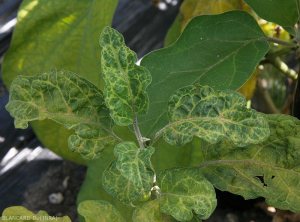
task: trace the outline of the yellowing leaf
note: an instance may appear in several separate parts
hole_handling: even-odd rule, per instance
[[[246,100],[250,100],[253,96],[255,91],[256,85],[257,80],[259,75],[259,70],[257,67],[254,72],[250,78],[248,80],[242,87],[237,90],[237,92],[241,93],[246,99]]]

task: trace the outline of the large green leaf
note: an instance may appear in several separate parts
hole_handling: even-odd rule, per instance
[[[126,221],[112,204],[106,201],[96,200],[86,200],[88,201],[84,201],[79,204],[78,209],[79,214],[80,214],[85,217],[86,222],[93,222],[97,221],[106,222],[126,222]]]
[[[199,167],[202,174],[217,188],[241,195],[246,199],[256,198],[260,196],[265,197],[268,204],[275,207],[300,212],[300,191],[299,187],[300,181],[300,121],[293,117],[285,115],[277,114],[275,115],[265,115],[271,130],[271,136],[264,142],[257,145],[251,145],[242,148],[236,146],[231,142],[225,139],[216,145],[210,145],[203,141],[201,145],[205,160]]]
[[[149,193],[153,183],[154,175],[154,171],[151,164],[150,159],[155,150],[152,146],[144,149],[138,149],[134,142],[125,142],[119,144],[115,147],[114,152],[115,156],[119,158],[116,164],[116,167],[125,178],[134,184],[141,194],[145,194]]]
[[[136,54],[127,47],[126,47],[123,36],[115,30],[107,26],[103,31],[100,38],[100,45],[103,47],[101,60],[102,64],[103,76],[106,83],[105,91],[104,92],[106,103],[111,112],[111,116],[118,125],[128,125],[132,124],[135,118],[135,115],[142,115],[146,114],[148,107],[148,96],[144,91],[151,81],[151,76],[147,69],[136,65],[137,59]]]
[[[246,99],[240,94],[229,90],[223,91],[214,91],[213,89],[207,86],[188,86],[178,90],[170,97],[168,109],[168,115],[170,123],[163,129],[164,133],[164,139],[172,145],[183,145],[191,141],[194,135],[207,141],[214,144],[218,142],[225,136],[234,142],[234,144],[241,146],[245,146],[253,143],[256,144],[260,143],[266,140],[270,133],[268,124],[266,120],[254,110],[246,108]]]
[[[197,168],[173,168],[158,172],[157,177],[157,182],[160,189],[161,189],[162,195],[160,202],[160,208],[161,212],[171,215],[176,219],[180,221],[187,221],[193,219],[193,211],[197,214],[198,218],[203,219],[207,219],[211,215],[215,208],[217,204],[216,196],[214,188],[211,183],[206,180],[201,174]]]
[[[11,46],[4,58],[2,68],[2,77],[7,87],[9,87],[13,80],[18,75],[32,76],[50,70],[54,65],[58,70],[63,69],[77,73],[91,81],[98,87],[103,89],[105,84],[102,79],[100,62],[101,48],[99,44],[99,37],[104,27],[111,24],[113,16],[118,0],[62,0],[41,1],[33,0],[23,0],[19,9],[17,26],[14,31]],[[64,127],[50,120],[45,120],[41,122],[37,121],[30,123],[35,132],[43,144],[64,158],[83,163],[79,155],[74,154],[68,149],[67,138],[75,132],[66,130]]]
[[[169,47],[159,50],[153,52],[144,57],[141,64],[149,70],[152,76],[152,83],[147,87],[147,92],[149,96],[149,107],[148,114],[139,118],[140,128],[143,135],[150,138],[159,130],[165,126],[168,122],[166,111],[168,98],[178,89],[191,84],[198,83],[202,85],[208,85],[217,90],[221,90],[228,89],[235,90],[241,87],[253,73],[257,64],[263,57],[267,53],[269,46],[267,42],[262,40],[265,36],[253,17],[246,12],[242,11],[232,11],[217,15],[205,15],[193,18],[187,26],[177,41]]]
[[[268,21],[270,21],[278,24],[288,31],[290,33],[294,35],[296,34],[296,30],[295,25],[297,22],[299,18],[299,1],[297,0],[244,0],[260,17]]]
[[[97,157],[99,153],[107,147],[115,142],[115,136],[111,128],[113,123],[109,116],[108,110],[107,110],[102,92],[94,85],[87,80],[74,73],[67,71],[62,71],[58,72],[53,68],[50,72],[41,74],[33,77],[20,76],[16,77],[11,86],[9,102],[6,108],[15,119],[15,127],[23,129],[28,128],[28,122],[35,120],[43,120],[47,118],[62,124],[69,129],[73,128],[76,129],[76,135],[69,137],[70,148],[75,152],[81,154],[84,158],[93,159]]]

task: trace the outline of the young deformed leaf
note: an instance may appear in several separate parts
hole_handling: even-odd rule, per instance
[[[178,222],[172,216],[165,214],[160,211],[159,204],[159,200],[155,199],[157,200],[153,200],[146,203],[141,206],[137,207],[133,213],[133,222]]]
[[[115,122],[119,125],[129,125],[133,123],[134,117],[136,115],[142,115],[146,114],[148,107],[148,96],[145,90],[151,81],[151,76],[147,69],[136,65],[137,59],[137,55],[125,45],[123,36],[115,30],[107,26],[103,31],[100,37],[100,45],[103,47],[101,60],[103,76],[106,83],[106,85],[104,93],[107,105]]]
[[[299,187],[300,179],[300,121],[293,117],[279,114],[272,115],[263,115],[268,122],[271,132],[270,137],[263,143],[256,145],[250,145],[243,148],[235,146],[233,143],[226,139],[222,140],[218,145],[211,145],[203,141],[201,146],[205,160],[199,167],[202,174],[217,188],[224,191],[228,191],[242,196],[246,199],[252,199],[261,196],[266,198],[266,202],[270,205],[282,209],[288,209],[295,212],[300,212],[300,191]]]
[[[107,193],[115,197],[122,203],[127,206],[138,198],[140,194],[140,190],[131,182],[127,179],[121,175],[120,171],[116,168],[116,164],[117,160],[111,162],[107,169],[103,172],[102,179],[102,184]]]
[[[155,150],[152,146],[145,149],[139,149],[134,142],[125,142],[119,144],[115,147],[114,152],[115,156],[119,158],[116,164],[116,167],[125,178],[134,184],[141,194],[147,194],[150,190],[152,186],[153,182],[154,175],[154,171],[151,164],[150,159]]]
[[[171,215],[177,220],[182,221],[187,221],[193,219],[193,211],[196,213],[198,218],[203,219],[207,219],[211,215],[215,208],[217,203],[216,196],[214,188],[211,183],[206,180],[201,174],[197,168],[173,168],[158,172],[157,177],[157,181],[158,185],[162,192],[162,196],[160,200],[160,208],[161,212]]]
[[[168,115],[170,123],[163,129],[164,133],[164,139],[172,145],[183,145],[191,141],[194,135],[207,141],[210,143],[214,144],[220,141],[223,137],[227,137],[234,142],[234,144],[241,146],[245,146],[252,143],[256,144],[265,141],[269,135],[269,128],[266,120],[254,110],[246,108],[246,100],[241,94],[231,91],[215,91],[211,88],[207,86],[188,86],[178,90],[170,97],[168,111]]]
[[[126,222],[125,220],[117,210],[112,204],[106,201],[96,200],[88,200],[80,203],[78,207],[78,212],[84,217],[86,222],[94,222],[98,221],[105,222]]]
[[[22,129],[27,128],[29,121],[51,119],[63,125],[68,129],[75,128],[77,135],[69,137],[69,144],[71,149],[86,158],[93,159],[104,149],[115,142],[111,129],[112,125],[112,120],[110,119],[108,110],[105,105],[104,98],[101,91],[94,85],[85,79],[72,72],[62,70],[58,72],[53,68],[50,72],[41,74],[33,77],[19,76],[15,78],[10,90],[10,100],[6,108],[15,119],[15,126]]]
[[[20,222],[33,221],[45,221],[45,218],[50,218],[50,217],[45,211],[40,211],[36,214],[26,209],[25,207],[21,206],[14,206],[5,209],[2,214],[2,217],[0,217],[0,221],[16,221]],[[48,221],[55,221],[53,220],[60,222],[71,222],[70,218],[67,216],[63,216],[65,217],[51,217],[51,219],[47,220]]]
[[[262,0],[264,1],[258,0],[243,0],[263,19],[276,23],[281,26],[287,31],[291,34],[294,35],[296,34],[295,24],[296,24],[299,18],[299,1],[297,0]]]
[[[242,86],[253,73],[257,64],[265,55],[268,51],[269,46],[267,42],[263,40],[265,35],[253,17],[246,12],[240,11],[232,11],[217,15],[205,15],[196,17],[192,19],[176,42],[169,47],[152,52],[143,58],[141,65],[147,68],[150,72],[152,76],[152,82],[147,89],[149,97],[149,110],[147,114],[138,118],[140,125],[141,132],[145,137],[150,138],[158,131],[168,124],[168,120],[166,112],[168,98],[177,90],[185,86],[197,83],[204,85],[208,85],[216,90],[226,90],[224,89],[236,90]]]

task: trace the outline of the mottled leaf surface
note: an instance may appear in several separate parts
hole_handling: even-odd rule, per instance
[[[9,207],[4,210],[2,214],[2,217],[4,216],[5,218],[1,218],[0,216],[0,221],[16,221],[20,222],[33,221],[52,221],[54,220],[60,222],[71,222],[70,218],[68,216],[60,217],[51,217],[51,220],[48,214],[44,211],[40,211],[36,214],[26,209],[25,207],[21,206],[12,206],[14,207]],[[22,219],[15,219],[17,218],[24,218]],[[49,218],[49,220],[45,219],[48,218]]]
[[[154,201],[150,201],[136,208],[134,212],[133,213],[133,222],[175,222],[178,220],[175,220],[172,216],[165,214],[160,211],[159,204],[159,200],[152,200]]]
[[[166,112],[168,98],[177,90],[185,86],[197,83],[201,85],[208,85],[216,90],[223,90],[227,89],[236,90],[242,86],[252,74],[256,66],[268,51],[269,46],[267,42],[261,40],[265,35],[258,25],[254,18],[246,12],[240,11],[231,11],[218,15],[205,15],[196,17],[192,19],[176,42],[169,47],[152,52],[143,58],[141,65],[147,68],[150,72],[152,76],[152,82],[147,88],[147,92],[149,96],[149,109],[147,115],[139,117],[139,121],[141,132],[145,137],[150,138],[158,131],[168,124],[168,120]]]
[[[112,204],[106,201],[96,200],[86,200],[88,201],[84,201],[79,204],[78,209],[79,214],[80,214],[85,217],[85,221],[88,222],[94,222],[98,221],[105,222],[126,222],[126,221]]]
[[[215,91],[211,88],[207,86],[189,86],[178,90],[170,97],[168,111],[168,115],[170,123],[166,126],[164,134],[164,139],[172,145],[183,145],[191,141],[194,135],[207,141],[214,144],[218,142],[225,136],[234,142],[234,144],[241,146],[245,146],[252,143],[256,144],[265,141],[269,135],[269,127],[267,121],[260,115],[255,110],[246,108],[246,100],[241,94],[231,91]]]
[[[101,60],[103,75],[106,85],[104,93],[107,105],[115,122],[119,125],[128,125],[132,124],[135,115],[142,115],[146,114],[148,107],[148,96],[145,91],[151,80],[151,76],[147,69],[136,65],[137,59],[135,52],[131,51],[125,44],[123,36],[115,30],[107,26],[103,31],[100,37],[100,45],[103,47]]]
[[[244,0],[257,14],[259,16],[263,19],[276,23],[281,26],[285,29],[290,33],[294,35],[296,34],[295,24],[296,24],[299,18],[300,13],[299,10],[299,1],[297,0],[262,0],[264,1],[258,0]]]
[[[75,128],[77,135],[69,137],[69,143],[71,150],[82,155],[84,157],[90,159],[94,158],[104,149],[116,141],[111,134],[111,130],[112,122],[109,116],[102,93],[97,87],[84,78],[80,77],[76,74],[71,72],[62,70],[58,72],[53,68],[50,72],[41,74],[33,77],[19,76],[15,78],[10,90],[10,100],[6,108],[15,119],[15,126],[22,129],[27,128],[29,121],[50,119],[62,124],[68,129]]]
[[[107,169],[103,172],[102,179],[102,184],[107,193],[115,197],[122,203],[127,206],[138,198],[140,194],[140,189],[139,189],[131,182],[127,179],[121,175],[120,171],[117,169],[116,164],[117,160],[111,162]]]
[[[235,146],[233,143],[226,139],[215,145],[210,145],[204,142],[201,145],[205,161],[199,166],[202,174],[217,188],[224,191],[225,190],[242,196],[246,199],[252,199],[261,196],[266,198],[266,202],[270,205],[282,209],[288,209],[296,212],[300,212],[300,188],[299,190],[300,178],[300,121],[293,117],[279,114],[263,116],[267,119],[271,132],[270,137],[263,143],[255,145],[249,145],[243,148]]]
[[[41,1],[33,0],[23,0],[18,12],[17,23],[13,33],[12,41],[9,49],[5,55],[2,65],[2,77],[5,84],[9,88],[14,78],[19,75],[32,76],[48,71],[54,66],[59,70],[64,69],[74,72],[84,77],[93,82],[99,89],[104,89],[105,83],[102,78],[100,61],[101,57],[101,48],[99,44],[99,37],[104,27],[111,25],[114,13],[118,0],[62,0]],[[30,124],[41,142],[48,148],[59,155],[70,160],[83,163],[82,158],[69,150],[67,140],[74,131],[70,131],[53,121],[47,119],[43,121],[35,121]]]
[[[173,168],[158,172],[157,177],[157,182],[162,192],[162,197],[160,201],[160,208],[161,212],[171,215],[176,219],[180,221],[187,221],[193,219],[193,211],[197,214],[199,219],[207,219],[211,215],[215,208],[217,203],[216,196],[214,188],[211,183],[206,180],[201,174],[197,168]]]
[[[150,190],[152,186],[153,182],[154,175],[154,171],[151,164],[150,159],[155,150],[152,146],[144,149],[139,149],[134,142],[124,142],[126,143],[121,143],[116,146],[114,150],[115,155],[118,159],[116,166],[117,168],[124,177],[135,185],[138,190],[143,194],[147,194]]]

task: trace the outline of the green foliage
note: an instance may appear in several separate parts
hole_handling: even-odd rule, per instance
[[[55,221],[53,220],[60,222],[71,222],[70,218],[68,216],[60,217],[52,217],[48,215],[45,211],[40,211],[36,214],[28,210],[24,207],[20,206],[13,206],[15,207],[10,207],[5,209],[2,214],[2,217],[0,217],[0,221],[4,221],[21,222],[30,222],[41,221],[46,222]]]
[[[114,206],[110,203],[106,201],[102,201],[98,200],[97,201],[93,200],[86,200],[88,201],[84,201],[79,204],[78,209],[79,214],[80,214],[85,217],[85,221],[88,222],[93,222],[97,221],[106,222],[113,222],[111,221],[118,222],[126,222],[125,220],[120,214]]]
[[[263,0],[265,1],[257,0],[244,0],[260,17],[268,21],[276,23],[281,26],[287,31],[294,36],[297,32],[297,28],[296,30],[295,25],[299,19],[300,13],[299,1],[297,0],[284,0],[286,1],[278,0]]]
[[[14,31],[10,48],[4,58],[2,66],[2,78],[9,89],[14,78],[19,75],[29,76],[33,76],[39,73],[47,72],[54,66],[59,70],[64,69],[74,72],[94,83],[98,88],[103,89],[105,84],[102,79],[100,59],[101,57],[101,48],[99,44],[99,36],[106,25],[110,27],[118,0],[84,0],[54,0],[48,1],[28,0],[24,0],[19,8],[17,25]],[[45,146],[64,158],[81,163],[85,163],[80,156],[72,153],[68,148],[67,138],[75,132],[66,129],[62,126],[50,120],[30,122],[32,127],[39,139]]]
[[[152,76],[152,82],[146,90],[149,96],[149,109],[147,115],[139,117],[140,129],[143,135],[150,138],[159,130],[165,126],[168,122],[166,111],[168,98],[179,88],[197,83],[201,85],[208,85],[216,90],[222,90],[226,89],[235,90],[241,87],[252,74],[257,64],[267,52],[269,47],[267,42],[261,40],[265,35],[258,25],[253,17],[246,12],[242,11],[233,11],[217,15],[205,15],[193,18],[187,26],[177,41],[171,46],[150,53],[143,58],[141,65],[147,68],[150,72]]]
[[[144,68],[135,64],[137,61],[137,55],[127,47],[125,45],[123,36],[115,30],[108,27],[106,27],[100,37],[100,45],[103,47],[101,60],[102,64],[103,76],[106,83],[105,91],[104,91],[106,103],[111,112],[111,116],[118,125],[129,125],[133,123],[135,115],[142,115],[146,114],[148,107],[148,97],[145,90],[151,81],[151,74]]]
[[[267,123],[261,115],[260,115],[254,110],[246,108],[246,100],[241,94],[230,91],[218,91],[214,92],[213,89],[207,86],[202,87],[200,86],[187,86],[176,91],[170,98],[168,105],[168,115],[170,123],[164,128],[164,139],[172,145],[183,145],[193,140],[193,135],[200,137],[212,144],[219,142],[225,135],[232,140],[236,146],[245,146],[252,143],[255,144],[265,141],[269,135],[269,128]]]

